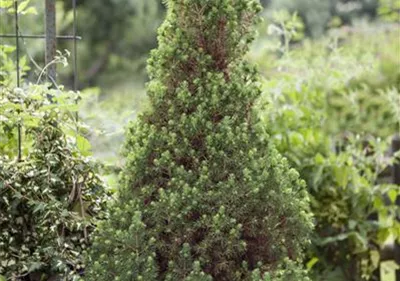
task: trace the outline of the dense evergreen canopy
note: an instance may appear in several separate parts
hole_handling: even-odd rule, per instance
[[[256,69],[243,59],[254,36],[254,25],[258,20],[259,0],[171,0],[166,2],[168,9],[166,20],[159,30],[159,48],[152,52],[148,68],[151,81],[147,87],[153,111],[143,114],[129,129],[126,146],[126,165],[122,176],[120,192],[117,202],[111,209],[110,218],[100,226],[90,257],[91,265],[87,273],[87,280],[219,280],[286,280],[307,280],[298,262],[302,260],[302,248],[307,245],[312,225],[308,207],[308,196],[303,182],[296,171],[288,166],[287,162],[270,143],[267,136],[260,128],[253,106],[261,92]]]

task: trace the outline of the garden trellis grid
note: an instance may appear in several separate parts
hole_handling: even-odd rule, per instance
[[[77,35],[77,16],[76,5],[77,0],[72,0],[73,18],[73,30],[72,35],[56,35],[56,0],[45,0],[45,34],[41,35],[23,34],[20,32],[18,8],[19,4],[19,0],[14,0],[14,16],[15,34],[0,34],[0,38],[15,38],[16,50],[16,67],[17,87],[20,87],[20,55],[21,51],[20,44],[20,39],[24,40],[27,39],[45,39],[46,43],[45,46],[45,68],[41,69],[42,71],[46,71],[47,80],[51,82],[53,86],[57,86],[56,77],[56,64],[52,63],[56,57],[57,51],[57,40],[73,40],[73,90],[77,91],[78,86],[77,61],[77,41],[81,39],[81,37]],[[21,160],[22,143],[21,142],[22,137],[21,134],[21,126],[18,124],[18,161]],[[31,56],[30,59],[35,66],[38,66]]]

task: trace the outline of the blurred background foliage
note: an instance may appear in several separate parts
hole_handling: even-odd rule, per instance
[[[268,28],[269,37],[260,36],[249,57],[260,65],[265,93],[259,104],[262,122],[279,149],[299,171],[307,182],[312,199],[312,206],[317,224],[309,265],[313,273],[313,280],[368,280],[379,262],[381,247],[399,238],[399,223],[395,219],[399,209],[394,205],[400,186],[392,185],[388,179],[388,169],[395,159],[388,154],[393,136],[400,132],[400,83],[400,59],[399,30],[397,26],[365,23],[348,27],[331,29],[320,39],[304,38],[295,44],[287,44],[288,39],[302,37],[302,27],[299,18],[280,12],[272,15],[273,26]],[[379,213],[379,223],[369,220],[374,213]],[[384,203],[385,194],[393,194],[389,202]]]
[[[399,188],[388,181],[388,168],[397,158],[387,153],[393,136],[400,133],[400,0],[263,0],[265,21],[259,26],[259,38],[254,44],[248,58],[259,66],[264,94],[259,103],[261,121],[279,149],[299,171],[309,185],[317,226],[308,266],[314,275],[312,280],[339,281],[356,281],[368,279],[379,264],[380,249],[386,244],[400,239],[400,226],[395,218],[399,212],[393,200],[399,193]],[[149,51],[157,45],[156,31],[164,16],[165,9],[160,0],[115,0],[93,1],[78,1],[78,32],[83,38],[78,45],[79,88],[81,92],[80,115],[90,127],[86,129],[95,156],[105,164],[105,177],[114,189],[119,168],[122,164],[118,154],[123,138],[124,125],[147,107],[145,85],[147,81],[145,64]],[[23,55],[21,61],[26,79],[35,82],[43,66],[44,41],[25,39],[22,43]],[[42,34],[44,29],[43,0],[31,0],[30,5],[35,7],[37,12],[24,15],[20,22],[21,34]],[[12,66],[15,55],[15,40],[1,39],[0,64],[0,77],[6,76],[10,87],[16,84]],[[71,0],[57,1],[58,34],[70,34],[72,29]],[[72,88],[72,67],[58,65],[59,83]],[[13,17],[1,11],[0,33],[14,33]],[[59,41],[58,50],[72,49],[71,42]],[[372,213],[380,213],[380,222],[374,222],[369,219]],[[0,138],[0,151],[3,144]]]

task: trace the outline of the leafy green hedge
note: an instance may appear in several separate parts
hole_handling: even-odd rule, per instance
[[[42,280],[57,276],[63,280],[76,280],[84,269],[83,254],[91,242],[90,237],[97,220],[103,217],[107,195],[105,187],[97,172],[97,167],[90,157],[90,144],[81,133],[85,130],[75,118],[77,94],[70,92],[65,92],[58,90],[48,90],[48,85],[24,85],[20,88],[14,87],[12,77],[16,74],[3,76],[0,82],[0,253],[0,277],[4,277],[8,280]],[[2,68],[4,74],[11,71],[15,66],[11,60],[4,60],[10,62]],[[7,58],[14,48],[2,47],[3,58]],[[47,98],[52,95],[52,102]]]

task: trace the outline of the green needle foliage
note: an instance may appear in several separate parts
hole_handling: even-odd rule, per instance
[[[167,17],[159,32],[159,48],[152,52],[148,67],[151,80],[148,90],[153,110],[141,116],[129,129],[126,146],[127,161],[122,177],[122,185],[117,203],[111,208],[109,220],[101,225],[91,251],[87,280],[157,280],[214,281],[308,280],[301,266],[302,248],[308,244],[312,225],[308,205],[309,201],[304,182],[300,180],[298,172],[288,166],[287,162],[270,143],[268,135],[261,131],[253,106],[261,92],[256,69],[245,61],[244,57],[254,36],[254,26],[259,19],[257,15],[261,9],[258,0],[171,0],[166,2],[168,10]]]

